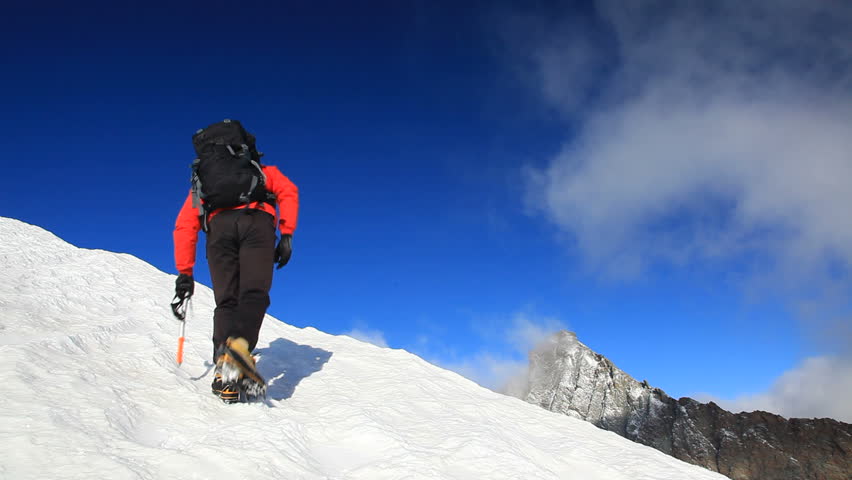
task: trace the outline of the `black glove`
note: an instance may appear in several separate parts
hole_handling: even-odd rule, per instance
[[[175,284],[176,286],[175,290],[177,298],[181,300],[188,298],[192,296],[194,292],[194,280],[192,275],[183,274],[179,274],[177,278]]]
[[[274,258],[274,263],[277,263],[277,269],[279,269],[286,265],[289,261],[292,253],[292,235],[286,234],[282,235],[276,248]]]

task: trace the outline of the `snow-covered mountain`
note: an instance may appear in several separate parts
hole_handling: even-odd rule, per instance
[[[525,399],[548,410],[581,419],[640,443],[651,446],[685,461],[717,471],[737,480],[847,480],[852,479],[852,425],[829,419],[787,419],[767,412],[733,413],[725,411],[713,403],[704,404],[686,397],[676,400],[644,381],[640,383],[579,341],[574,333],[562,330],[530,352],[529,384]]]
[[[298,329],[269,317],[261,333],[259,370],[271,381],[267,403],[225,405],[210,393],[212,292],[199,284],[188,320],[186,357],[182,368],[174,363],[178,325],[169,310],[174,278],[130,255],[76,248],[38,227],[0,217],[0,382],[4,390],[4,407],[0,412],[0,479],[126,478],[446,479],[718,479],[723,477],[579,421],[485,389],[454,373],[436,367],[405,351],[381,348],[343,336],[332,336],[310,328]]]

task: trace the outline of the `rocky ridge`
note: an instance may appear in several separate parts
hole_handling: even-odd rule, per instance
[[[589,421],[597,426],[642,444],[650,446],[684,461],[718,472],[735,480],[770,480],[779,479],[852,480],[852,425],[829,419],[788,419],[768,412],[731,413],[711,402],[705,404],[687,397],[675,399],[644,381],[639,382],[615,366],[611,361],[582,344],[572,332],[563,331],[557,333],[530,352],[529,380],[524,400],[549,410]]]

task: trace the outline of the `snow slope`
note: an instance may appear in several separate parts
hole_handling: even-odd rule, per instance
[[[169,310],[174,278],[129,255],[77,248],[41,229],[12,219],[0,218],[0,383],[4,388],[4,405],[0,412],[0,478],[136,478],[439,479],[712,479],[725,478],[574,419],[490,391],[404,351],[378,347],[343,336],[332,336],[311,328],[297,329],[269,317],[261,333],[259,370],[271,381],[267,403],[225,405],[209,393],[213,293],[199,284],[187,329],[188,340],[184,366],[178,367],[174,360],[178,327]]]

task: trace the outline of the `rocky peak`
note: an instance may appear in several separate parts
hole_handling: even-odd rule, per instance
[[[632,440],[655,448],[682,460],[708,468],[737,480],[756,479],[796,479],[847,480],[852,478],[852,425],[829,419],[787,419],[767,412],[733,413],[725,411],[713,403],[704,404],[687,397],[676,400],[644,381],[639,382],[616,367],[611,361],[582,344],[573,332],[559,331],[530,352],[529,376],[524,400],[549,410],[582,419]]]

